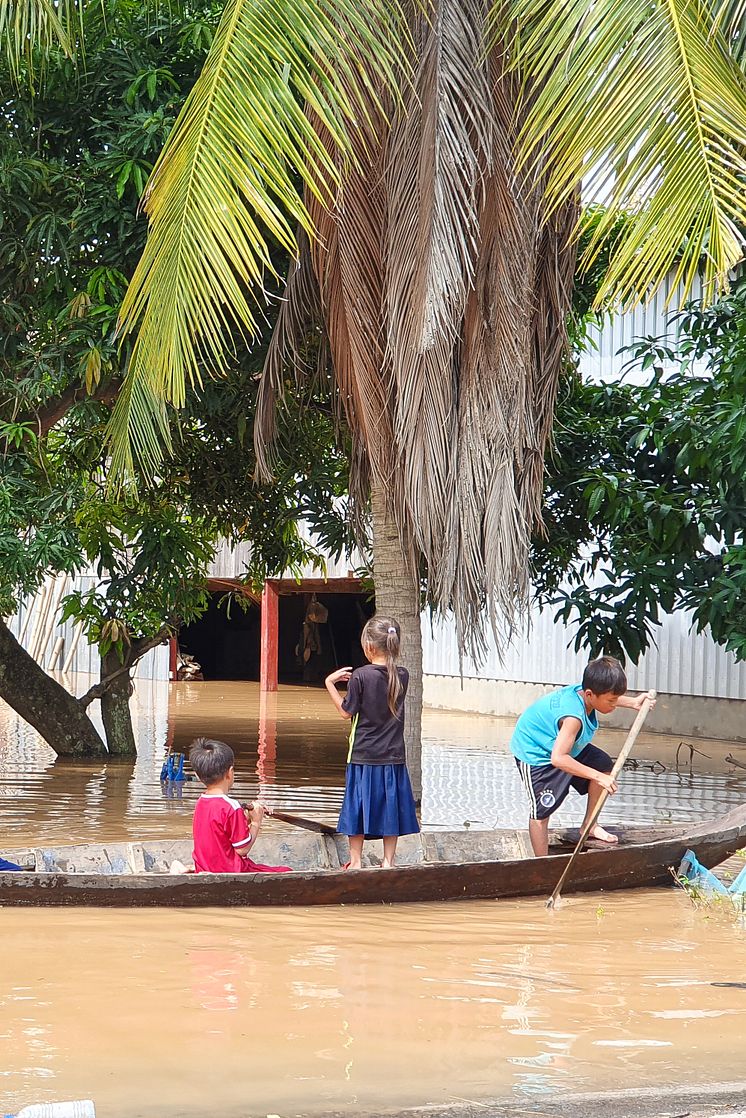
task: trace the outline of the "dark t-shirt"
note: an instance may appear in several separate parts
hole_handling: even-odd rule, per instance
[[[392,716],[388,703],[388,674],[385,666],[369,664],[353,671],[342,706],[345,711],[353,716],[349,742],[348,763],[384,765],[405,763],[404,728],[404,700],[407,691],[409,676],[406,668],[398,667],[402,688],[397,709],[397,717]]]

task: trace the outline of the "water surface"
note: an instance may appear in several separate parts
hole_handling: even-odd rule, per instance
[[[113,1118],[322,1114],[334,1107],[345,1111],[507,1096],[534,1102],[566,1092],[731,1081],[743,1078],[746,990],[711,985],[746,975],[745,932],[723,911],[705,914],[672,889],[569,898],[559,912],[549,914],[540,900],[367,908],[172,911],[4,910],[0,985],[0,1099],[6,1111],[30,1101],[93,1096],[99,1118]]]
[[[558,912],[547,912],[541,900],[390,907],[262,910],[3,910],[0,967],[0,1112],[14,1112],[26,1103],[76,1097],[94,1097],[99,1118],[246,1118],[250,1115],[289,1116],[511,1096],[534,1105],[567,1092],[741,1079],[746,990],[711,983],[743,981],[746,971],[745,929],[727,909],[697,909],[674,888],[569,897]],[[239,797],[261,793],[275,805],[333,822],[342,799],[346,730],[322,692],[294,687],[261,699],[254,684],[213,683],[142,687],[137,708],[140,749],[136,762],[72,763],[61,760],[7,709],[0,713],[0,815],[3,847],[188,834],[198,785],[162,786],[159,778],[165,749],[184,750],[197,733],[223,737],[236,749]],[[428,711],[424,723],[422,816],[426,828],[525,825],[526,806],[507,745],[511,721]],[[605,818],[646,822],[698,819],[743,801],[746,774],[724,760],[729,753],[746,760],[746,748],[728,742],[696,742],[693,755],[676,740],[647,734],[635,749],[641,767],[626,774]],[[573,796],[559,817],[568,823],[580,820],[582,801]],[[614,751],[624,735],[606,732],[599,739]]]

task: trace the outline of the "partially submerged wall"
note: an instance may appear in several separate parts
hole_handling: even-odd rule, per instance
[[[457,677],[427,674],[424,678],[424,704],[428,707],[515,718],[531,703],[558,685],[546,685],[508,680],[478,679],[474,678],[461,680]],[[655,711],[648,714],[645,730],[687,738],[694,737],[718,738],[746,742],[746,704],[743,700],[714,698],[660,693]],[[613,715],[603,718],[603,724],[612,727],[627,728],[633,720],[634,712],[620,710]]]
[[[574,629],[554,622],[553,610],[535,611],[525,632],[516,634],[510,646],[501,653],[490,637],[486,658],[479,664],[466,657],[460,660],[453,626],[446,622],[433,625],[423,617],[424,702],[428,706],[515,718],[527,705],[552,688],[580,681],[589,654],[573,651]],[[682,612],[664,616],[662,625],[655,632],[655,643],[636,666],[627,666],[630,690],[656,689],[661,697],[655,711],[648,717],[648,728],[662,733],[746,740],[746,665],[715,643],[709,634],[692,632],[690,616]],[[609,725],[627,726],[631,720],[629,712],[620,712],[608,721]]]

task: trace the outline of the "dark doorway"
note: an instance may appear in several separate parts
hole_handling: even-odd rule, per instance
[[[204,680],[259,680],[259,655],[261,618],[260,607],[252,602],[245,608],[224,592],[210,593],[210,603],[207,611],[199,620],[182,628],[179,635],[179,648],[194,657],[200,664]]]
[[[280,683],[322,686],[327,674],[337,667],[363,665],[364,658],[360,644],[360,635],[365,622],[374,612],[374,604],[364,593],[303,593],[301,584],[298,591],[279,595],[279,644],[278,667]],[[237,680],[260,681],[261,610],[259,606],[251,602],[245,610],[222,591],[210,594],[209,608],[199,621],[183,627],[179,635],[179,648],[198,660],[205,680]],[[325,612],[325,621],[310,619],[323,617]]]
[[[316,685],[322,685],[326,676],[335,668],[348,665],[359,666],[365,662],[360,643],[360,634],[365,623],[374,611],[374,605],[366,594],[336,593],[311,594],[300,592],[281,595],[279,599],[279,647],[278,664],[279,682]]]

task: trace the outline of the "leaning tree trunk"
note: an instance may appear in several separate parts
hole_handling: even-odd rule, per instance
[[[401,628],[401,662],[408,669],[410,678],[406,706],[405,736],[407,761],[416,800],[420,802],[422,791],[421,735],[423,683],[422,678],[422,647],[420,617],[421,609],[420,583],[413,575],[403,552],[399,530],[393,518],[385,495],[374,482],[371,488],[371,500],[376,612],[397,619]]]
[[[105,744],[76,698],[44,671],[19,643],[5,623],[0,621],[0,696],[27,722],[34,727],[57,754],[68,756],[101,756],[107,753]]]
[[[109,753],[114,756],[127,756],[136,755],[137,749],[133,728],[130,704],[132,686],[129,671],[117,676],[109,685],[100,698],[102,716]],[[123,666],[116,652],[112,650],[101,659],[101,680],[113,675]]]

